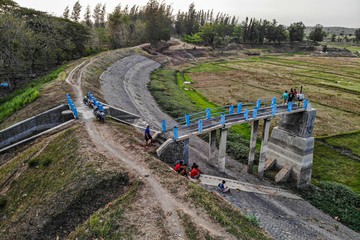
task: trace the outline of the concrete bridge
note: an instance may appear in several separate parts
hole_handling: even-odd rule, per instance
[[[281,169],[275,178],[276,182],[285,181],[290,177],[294,179],[299,188],[306,186],[310,184],[313,155],[314,141],[312,134],[316,114],[316,110],[311,108],[309,100],[305,100],[303,106],[291,102],[285,106],[277,102],[276,98],[264,101],[259,100],[255,103],[251,103],[226,106],[210,109],[209,108],[204,111],[187,115],[170,122],[162,121],[162,132],[168,139],[157,151],[159,158],[164,160],[169,157],[165,152],[177,152],[181,154],[176,158],[182,158],[187,164],[188,158],[189,138],[193,136],[209,133],[209,144],[210,148],[208,160],[211,165],[218,165],[219,171],[224,173],[226,168],[226,156],[227,136],[229,128],[233,126],[245,123],[250,123],[252,127],[251,132],[250,146],[248,158],[248,172],[252,174],[255,158],[256,144],[259,126],[259,121],[264,121],[261,142],[261,146],[258,170],[258,177],[262,180],[264,171],[274,166],[278,169]],[[280,126],[274,128],[270,137],[270,128],[271,120],[277,116],[281,116]],[[220,130],[220,140],[219,149],[217,149],[216,142],[216,132]],[[181,151],[173,150],[180,147]]]

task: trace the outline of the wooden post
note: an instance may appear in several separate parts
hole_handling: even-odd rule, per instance
[[[251,125],[252,125],[251,135],[249,151],[248,162],[248,173],[250,173],[250,175],[253,171],[253,166],[255,157],[256,145],[257,136],[259,123],[259,120],[255,120],[257,121],[253,121]]]
[[[270,127],[270,118],[266,118],[268,119],[264,119],[263,133],[262,136],[262,143],[260,153],[259,165],[258,170],[258,176],[262,181],[264,172],[266,158],[266,154],[268,146],[267,147],[268,142]]]

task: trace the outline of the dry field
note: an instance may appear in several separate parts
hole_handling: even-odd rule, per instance
[[[318,111],[315,129],[315,136],[324,136],[359,130],[360,126],[360,59],[356,58],[338,58],[303,56],[300,55],[296,56],[280,56],[252,57],[230,61],[226,61],[207,63],[202,64],[187,70],[189,77],[195,81],[194,88],[211,101],[220,105],[230,104],[235,104],[238,102],[253,102],[259,99],[269,99],[274,96],[280,99],[283,91],[292,88],[299,90],[301,85],[306,96]]]

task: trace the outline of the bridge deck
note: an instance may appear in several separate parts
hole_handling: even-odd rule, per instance
[[[203,128],[199,129],[198,123],[195,123],[188,125],[179,126],[178,137],[175,139],[179,141],[190,138],[190,137],[210,132],[217,129],[223,129],[223,128],[227,129],[234,125],[242,124],[248,122],[264,119],[281,115],[291,114],[305,111],[304,107],[294,105],[290,112],[288,109],[288,105],[280,105],[276,107],[276,111],[275,115],[272,111],[272,107],[268,107],[262,108],[257,110],[257,113],[255,119],[253,116],[254,109],[248,111],[248,118],[246,119],[243,112],[239,114],[235,113],[236,114],[231,114],[225,115],[225,121],[221,123],[221,117],[216,117],[209,119],[203,119],[202,122],[202,127]]]

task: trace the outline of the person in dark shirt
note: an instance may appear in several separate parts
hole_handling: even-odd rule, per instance
[[[230,191],[229,187],[225,186],[226,181],[224,179],[221,184],[220,182],[219,185],[218,185],[220,189],[220,191],[225,193],[226,192],[230,192]]]
[[[150,128],[148,124],[145,130],[144,136],[146,141],[146,145],[145,147],[149,146],[147,145],[152,145],[152,137],[150,132]],[[149,142],[150,139],[150,144]]]

